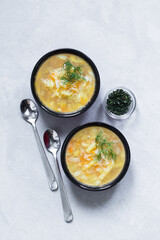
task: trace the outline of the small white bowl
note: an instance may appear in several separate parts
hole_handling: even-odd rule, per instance
[[[136,105],[136,99],[134,95],[129,89],[122,87],[117,87],[113,89],[112,89],[106,93],[104,99],[103,103],[104,109],[108,116],[109,116],[114,119],[119,120],[123,120],[127,118],[134,112]],[[109,111],[107,107],[107,100],[110,93],[113,93],[111,92],[118,90],[116,89],[121,89],[126,92],[130,95],[132,101],[129,108],[128,112],[122,115],[117,115]]]

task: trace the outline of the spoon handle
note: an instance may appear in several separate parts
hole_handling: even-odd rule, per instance
[[[63,208],[64,216],[65,221],[69,223],[70,222],[73,220],[73,216],[71,208],[67,194],[67,192],[66,192],[62,177],[60,170],[59,164],[58,161],[56,154],[56,152],[53,152],[53,157],[55,162],[58,178],[59,185],[61,196],[62,204]]]
[[[40,152],[43,164],[45,171],[47,177],[48,183],[49,186],[52,191],[56,190],[58,187],[57,182],[52,169],[50,164],[48,160],[43,147],[41,141],[35,124],[32,124],[36,140],[37,140],[37,144]]]

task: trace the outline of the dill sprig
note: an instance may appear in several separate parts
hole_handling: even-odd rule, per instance
[[[107,156],[108,160],[115,160],[117,156],[116,155],[116,154],[113,149],[113,142],[109,142],[104,136],[102,131],[100,131],[96,137],[95,140],[96,146],[98,150],[98,152],[95,157],[96,157],[96,160],[101,160],[102,156],[102,155],[106,158]]]
[[[64,75],[59,78],[63,81],[64,84],[71,84],[76,82],[80,80],[81,82],[82,80],[86,81],[86,80],[83,76],[83,74],[80,66],[74,66],[69,60],[65,62],[63,66],[63,67],[65,71]]]

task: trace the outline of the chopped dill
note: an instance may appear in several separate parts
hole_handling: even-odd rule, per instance
[[[87,80],[83,77],[83,73],[80,66],[74,66],[69,60],[65,62],[63,66],[63,67],[65,71],[64,75],[59,78],[63,81],[64,84],[70,84],[74,83],[78,81],[82,81],[82,80],[86,81]]]
[[[127,92],[122,89],[118,89],[114,91],[109,94],[106,104],[106,106],[110,112],[112,112],[114,114],[118,115],[122,115],[128,112],[129,110],[129,108],[131,104],[132,100],[130,96]]]
[[[102,155],[106,158],[107,156],[108,160],[115,160],[117,156],[116,155],[116,154],[113,149],[113,142],[109,142],[104,136],[102,131],[100,131],[96,137],[95,140],[96,146],[98,150],[98,152],[95,157],[97,161],[98,160],[101,160],[102,156]]]

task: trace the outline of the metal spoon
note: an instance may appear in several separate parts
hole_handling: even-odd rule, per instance
[[[59,150],[60,144],[60,140],[58,135],[57,132],[51,129],[49,129],[45,131],[44,136],[44,142],[47,149],[47,150],[53,154],[54,161],[55,161],[58,178],[60,190],[62,203],[64,215],[64,218],[66,222],[70,222],[73,220],[73,216],[69,201],[65,188],[62,177],[60,170],[60,169],[57,157],[57,151]]]
[[[58,187],[57,182],[51,167],[46,155],[40,139],[36,126],[36,121],[38,118],[38,109],[37,109],[35,104],[32,100],[28,99],[24,99],[21,103],[20,105],[20,109],[22,114],[23,119],[28,122],[32,125],[37,142],[38,147],[40,152],[43,164],[47,178],[49,186],[52,191],[56,190]]]

